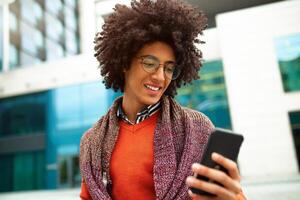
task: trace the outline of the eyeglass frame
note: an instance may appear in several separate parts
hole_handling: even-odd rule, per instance
[[[140,65],[141,64],[144,71],[148,73],[156,73],[157,71],[160,67],[161,66],[163,66],[164,73],[165,77],[171,80],[176,80],[179,76],[181,74],[181,70],[178,66],[175,61],[168,61],[162,64],[161,64],[159,59],[155,56],[151,55],[142,55],[144,56],[139,56],[135,58],[141,59]],[[145,67],[143,62],[144,58],[148,58],[150,57],[155,60],[158,61],[158,65],[155,67],[153,72],[149,71],[147,71],[147,69]],[[172,75],[171,79],[166,73],[166,70],[164,69],[168,68],[166,66],[167,63],[173,63],[174,65],[174,70],[172,74]],[[174,71],[177,70],[178,70],[178,74],[175,78],[174,75]]]

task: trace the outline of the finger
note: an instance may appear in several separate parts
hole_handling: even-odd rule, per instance
[[[188,190],[188,193],[190,197],[194,200],[211,200],[212,198],[204,195],[199,195],[194,193],[190,190]],[[213,198],[213,199],[217,199],[215,198]]]
[[[239,181],[240,181],[240,177],[238,168],[236,163],[233,161],[225,157],[220,154],[214,152],[212,155],[212,160],[213,160],[217,163],[221,165],[228,170],[229,176],[233,179]]]
[[[186,181],[188,186],[191,187],[203,190],[204,191],[208,192],[224,199],[235,199],[235,194],[232,192],[226,189],[225,188],[214,183],[209,182],[200,180],[193,177],[189,176]],[[203,199],[205,196],[194,194],[195,195],[198,197],[202,197],[198,199]]]
[[[205,165],[194,164],[192,167],[192,171],[198,174],[206,177],[221,184],[226,188],[231,191],[235,193],[238,193],[241,189],[241,187],[238,181],[235,180],[230,177],[225,173],[222,171],[204,166]]]

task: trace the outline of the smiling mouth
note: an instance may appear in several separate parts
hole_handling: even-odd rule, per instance
[[[144,86],[148,89],[152,90],[153,91],[158,91],[163,87],[156,87],[148,85],[145,84]]]

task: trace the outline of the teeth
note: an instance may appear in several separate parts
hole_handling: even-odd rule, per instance
[[[158,91],[160,88],[147,85],[144,85],[149,89],[150,89],[154,91]]]

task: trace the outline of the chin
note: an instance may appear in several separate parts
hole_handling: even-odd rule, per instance
[[[152,105],[158,102],[161,98],[161,96],[157,97],[148,97],[143,99],[144,101],[142,102],[146,105]]]

